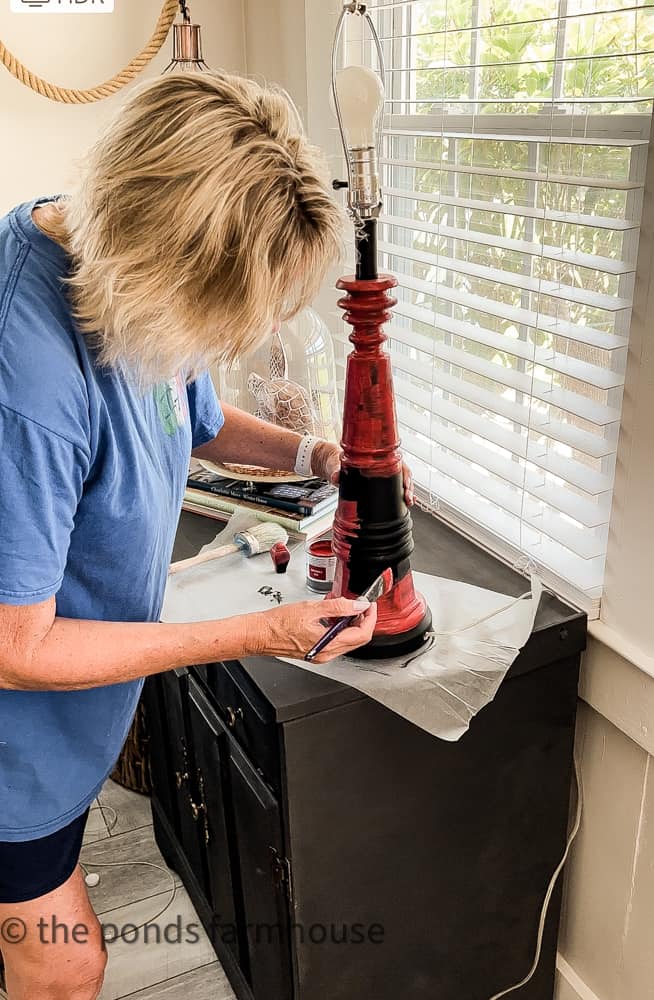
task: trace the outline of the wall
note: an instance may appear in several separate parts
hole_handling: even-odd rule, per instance
[[[122,99],[120,95],[92,105],[74,106],[56,104],[33,93],[15,80],[0,65],[0,140],[2,147],[0,166],[0,214],[21,201],[42,194],[66,191],[75,175],[75,162],[118,108]],[[95,86],[122,69],[150,37],[161,7],[161,0],[116,0],[114,13],[110,15],[21,15],[9,13],[9,0],[3,0],[0,10],[0,36],[11,51],[33,71],[55,83],[76,87]],[[242,0],[191,0],[191,10],[195,20],[202,24],[206,59],[210,65],[242,72],[245,68]],[[170,45],[167,41],[162,52],[140,79],[159,73],[170,59]]]
[[[254,76],[261,82],[277,83],[286,89],[303,115],[307,108],[307,85],[305,35],[305,6],[302,0],[244,0],[244,25],[246,45],[246,63],[249,74]]]
[[[593,637],[584,661],[577,732],[577,744],[583,783],[584,807],[583,824],[566,873],[565,897],[560,939],[560,976],[558,1000],[651,1000],[654,996],[654,949],[651,942],[654,925],[654,769],[650,763],[654,745],[654,681],[645,672]]]

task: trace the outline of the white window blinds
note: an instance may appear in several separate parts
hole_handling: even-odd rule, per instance
[[[388,99],[383,164],[385,206],[380,229],[382,266],[401,282],[393,321],[388,328],[403,448],[426,503],[506,558],[533,562],[549,582],[592,613],[599,606],[606,550],[654,87],[654,6],[595,0],[407,0],[370,7],[385,49]],[[349,61],[373,60],[365,40],[349,39]]]

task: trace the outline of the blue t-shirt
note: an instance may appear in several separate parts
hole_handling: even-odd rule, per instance
[[[70,268],[66,252],[35,227],[31,212],[38,201],[22,205],[0,221],[0,604],[29,605],[56,595],[57,614],[65,618],[133,622],[157,621],[159,617],[191,450],[214,438],[222,426],[223,416],[208,374],[187,387],[182,377],[145,392],[114,371],[97,366],[93,349],[75,325],[62,279]],[[49,835],[81,814],[96,795],[114,765],[132,721],[142,680],[71,692],[0,690],[0,840],[21,841]]]

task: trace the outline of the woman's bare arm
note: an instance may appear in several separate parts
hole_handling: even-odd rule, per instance
[[[360,623],[344,630],[317,661],[324,662],[370,641],[376,619],[376,605],[364,609],[351,600],[341,599],[325,602],[307,602],[280,607],[264,612],[238,616],[222,620],[182,624],[105,622],[61,618],[56,616],[55,597],[44,602],[26,606],[0,605],[0,689],[19,690],[75,690],[123,682],[178,667],[252,655],[266,654],[301,658],[324,632],[322,618],[344,616],[363,611]]]
[[[195,457],[218,463],[229,462],[257,465],[269,468],[273,466],[283,470],[293,470],[301,435],[266,422],[227,404],[221,404],[226,422],[216,438],[192,451]],[[312,474],[329,481],[337,482],[340,465],[340,449],[330,442],[322,441],[315,448],[311,457]],[[414,502],[413,476],[405,463],[403,469],[405,500],[408,506],[412,506]]]
[[[193,456],[218,463],[233,462],[268,467],[274,466],[283,470],[293,470],[301,437],[298,433],[269,423],[227,404],[222,404],[225,422],[216,438],[194,450]],[[316,446],[312,458],[313,473],[327,478],[338,466],[339,449],[329,442],[322,442]]]

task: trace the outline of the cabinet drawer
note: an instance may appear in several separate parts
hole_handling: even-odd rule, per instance
[[[252,681],[247,678],[238,662],[231,661],[193,668],[193,672],[206,688],[217,711],[234,738],[245,751],[249,759],[266,783],[279,794],[281,790],[278,728],[271,706],[266,702]]]

